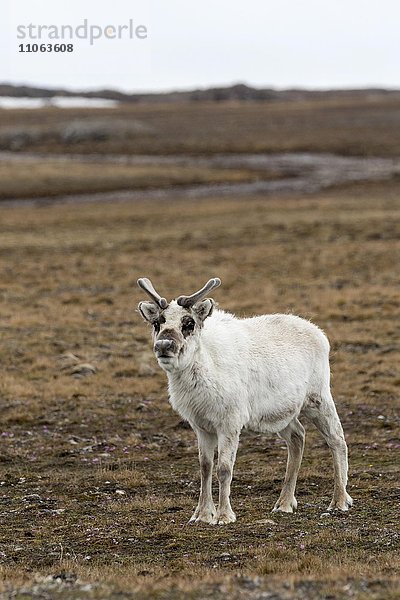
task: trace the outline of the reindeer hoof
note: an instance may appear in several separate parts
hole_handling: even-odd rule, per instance
[[[222,525],[235,522],[236,521],[236,517],[235,513],[231,510],[229,511],[228,511],[217,514],[217,524]]]
[[[215,517],[211,516],[203,516],[199,515],[201,516],[195,518],[191,518],[188,523],[191,525],[199,523],[206,523],[212,525],[218,524],[217,523],[217,521]]]
[[[289,505],[281,505],[277,507],[274,507],[272,511],[273,512],[280,512],[289,513],[293,513],[293,507]]]
[[[289,501],[281,500],[279,499],[276,503],[272,511],[273,512],[278,512],[293,513],[296,508],[297,510],[297,501],[293,496],[293,499]]]
[[[216,511],[217,510],[211,511],[200,511],[196,510],[192,516],[189,521],[189,524],[193,524],[203,522],[209,524],[217,524]]]
[[[332,511],[333,510],[338,509],[344,512],[349,510],[353,504],[353,500],[350,495],[346,492],[344,492],[346,493],[342,496],[338,498],[334,498],[329,506],[328,510]]]

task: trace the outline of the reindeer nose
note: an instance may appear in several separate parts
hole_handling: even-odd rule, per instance
[[[154,351],[155,349],[156,354],[161,355],[167,354],[169,352],[174,352],[176,346],[174,340],[164,339],[156,342],[154,346]]]

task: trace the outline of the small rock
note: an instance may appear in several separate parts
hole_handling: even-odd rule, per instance
[[[55,581],[58,583],[64,582],[69,583],[75,583],[77,579],[77,575],[74,573],[66,572],[62,571],[61,573],[53,575],[52,577],[53,581]]]
[[[82,377],[94,374],[97,372],[96,367],[92,365],[89,363],[80,363],[72,368],[70,372],[70,374],[76,377]]]
[[[331,515],[331,513],[329,512],[325,512],[321,514],[320,517],[323,518],[330,517]]]
[[[231,558],[231,554],[226,552],[227,553],[222,553],[220,556],[221,559],[225,561],[227,561]]]
[[[262,519],[255,522],[258,524],[276,524],[276,522],[270,519]]]
[[[80,362],[81,359],[77,356],[70,352],[67,352],[67,353],[60,355],[58,359],[60,363],[60,367],[62,371],[63,370],[68,368],[73,365],[75,365]]]

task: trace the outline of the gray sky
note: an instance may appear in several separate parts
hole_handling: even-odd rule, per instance
[[[282,88],[295,86],[314,88],[383,86],[400,88],[400,0],[248,0],[244,1],[226,0],[141,0],[113,0],[107,3],[96,0],[69,0],[62,3],[56,0],[2,0],[2,17],[0,28],[1,69],[0,81],[77,89],[110,87],[133,91],[180,89],[245,82],[257,86]],[[89,25],[114,26],[128,24],[131,18],[135,26],[142,24],[148,28],[148,39],[99,39],[91,46],[89,40],[74,39],[74,53],[18,53],[19,43],[41,43],[35,39],[17,39],[17,25],[81,25],[86,18]],[[42,42],[60,43],[64,40],[50,40],[44,35]]]

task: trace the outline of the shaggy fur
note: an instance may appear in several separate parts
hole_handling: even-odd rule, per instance
[[[181,307],[174,300],[164,309],[152,302],[141,302],[138,307],[143,317],[155,326],[154,348],[159,365],[167,373],[170,402],[173,408],[191,425],[198,438],[201,481],[199,504],[190,520],[222,524],[232,522],[236,519],[230,503],[230,486],[241,429],[246,428],[256,432],[276,433],[286,441],[288,449],[287,469],[282,491],[274,507],[275,511],[293,512],[297,505],[294,493],[304,445],[304,429],[298,418],[303,415],[314,423],[331,449],[334,463],[334,494],[329,509],[348,510],[353,501],[346,491],[348,465],[346,443],[330,390],[329,344],[325,335],[317,326],[297,316],[278,314],[239,319],[233,315],[214,308],[214,300],[206,299],[189,308]],[[218,451],[219,504],[217,509],[214,504],[211,491],[213,461],[216,447]],[[194,321],[194,327],[189,336],[183,328],[189,317]]]

